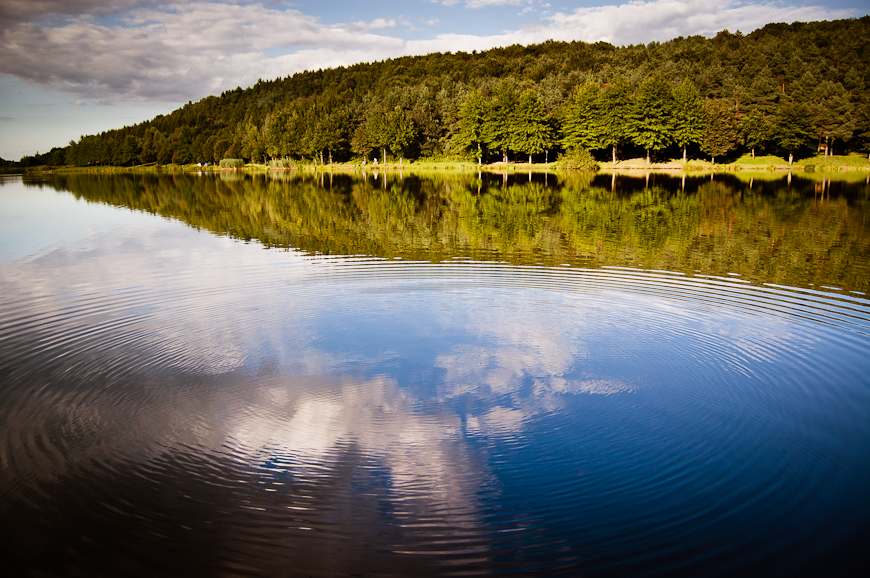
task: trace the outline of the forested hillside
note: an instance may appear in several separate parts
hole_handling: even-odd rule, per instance
[[[480,158],[483,162],[553,160],[556,151],[587,148],[603,159],[633,156],[657,158],[690,156],[718,157],[744,151],[787,155],[825,150],[839,154],[849,151],[870,152],[870,17],[837,21],[770,25],[746,35],[724,31],[710,39],[699,36],[618,48],[607,43],[557,42],[500,48],[478,53],[439,53],[300,73],[211,96],[140,124],[82,138],[44,154],[21,159],[25,166],[44,164],[88,166],[214,162],[227,157],[262,162],[276,157],[324,163],[389,155],[391,160],[427,158]]]

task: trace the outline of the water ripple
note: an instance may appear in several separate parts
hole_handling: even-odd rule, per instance
[[[102,277],[101,284],[65,292],[45,278],[40,259],[4,265],[0,303],[0,462],[4,520],[29,519],[17,535],[2,533],[25,563],[55,573],[78,573],[86,561],[97,574],[157,575],[187,569],[236,575],[388,573],[435,575],[502,573],[681,574],[727,575],[774,567],[782,574],[829,558],[863,527],[868,510],[870,301],[858,295],[637,269],[524,266],[466,260],[437,263],[273,253],[258,259],[246,257],[221,270],[189,269],[175,275],[144,265],[139,276]],[[60,540],[70,553],[53,566],[37,561]],[[76,260],[60,269],[76,279],[88,270]],[[832,529],[829,516],[850,510],[857,512]]]

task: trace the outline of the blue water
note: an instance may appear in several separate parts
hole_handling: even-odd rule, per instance
[[[178,221],[112,206],[85,203],[53,188],[26,188],[14,178],[0,185],[0,523],[3,574],[29,576],[217,576],[399,575],[734,576],[860,575],[870,529],[870,300],[845,288],[838,291],[624,267],[534,266],[447,258],[437,263],[271,249],[198,230]]]

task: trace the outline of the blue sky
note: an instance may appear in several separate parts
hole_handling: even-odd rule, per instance
[[[72,139],[145,120],[211,94],[304,70],[438,51],[479,50],[518,43],[525,44],[551,39],[595,41],[605,40],[621,46],[696,34],[710,35],[722,29],[750,31],[772,22],[827,20],[868,14],[866,0],[634,0],[617,2],[546,0],[397,0],[373,3],[326,0],[281,1],[195,0],[1,0],[0,5],[0,158],[11,159],[65,145]]]

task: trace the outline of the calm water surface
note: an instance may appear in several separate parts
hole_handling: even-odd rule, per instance
[[[861,181],[756,177],[404,175],[80,176],[0,180],[0,574],[16,576],[260,576],[401,575],[729,576],[864,575],[870,554],[870,186]]]

